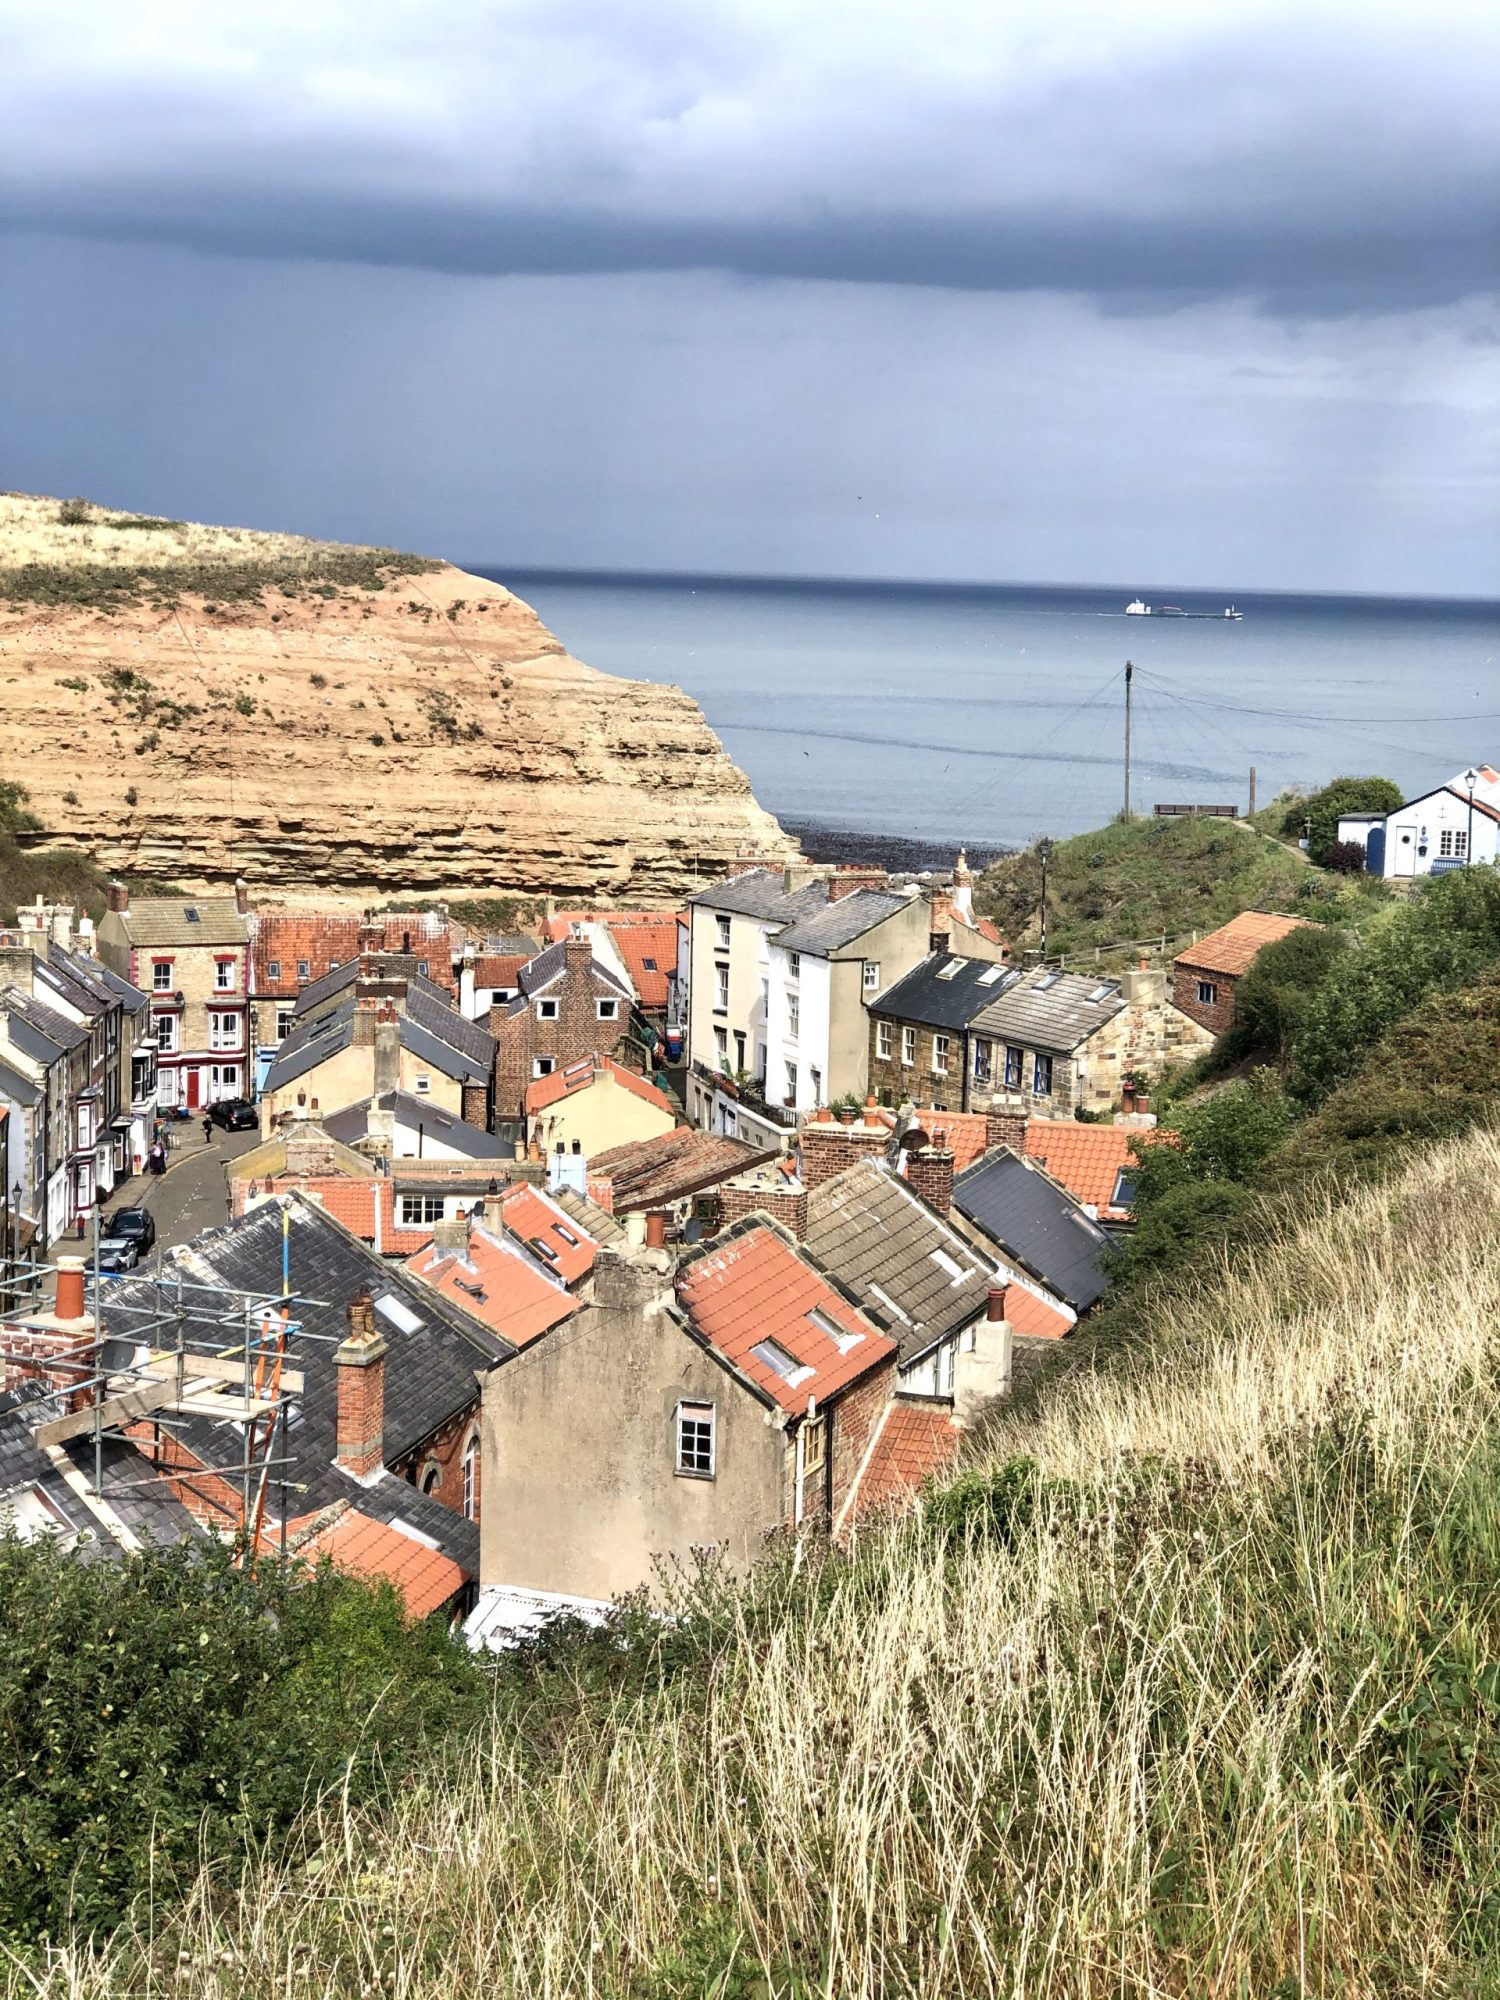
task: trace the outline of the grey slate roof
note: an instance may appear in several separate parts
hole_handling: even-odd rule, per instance
[[[776,935],[777,946],[811,956],[822,956],[847,946],[911,903],[911,897],[890,891],[863,888],[829,902],[794,921],[789,927]]]
[[[549,946],[520,968],[518,974],[518,993],[507,1005],[507,1017],[523,1012],[533,997],[555,981],[564,971],[566,964],[566,939]],[[593,958],[589,968],[592,976],[604,982],[627,1000],[633,997],[630,990],[606,967]]]
[[[125,930],[131,945],[138,948],[173,945],[247,944],[249,940],[249,917],[239,912],[233,897],[209,897],[174,899],[145,899],[134,901],[126,912],[112,914]]]
[[[946,952],[933,954],[869,1003],[871,1012],[940,1029],[961,1030],[969,1026],[976,1016],[1024,977],[1019,970],[985,960],[959,957]],[[948,977],[943,976],[950,967],[957,967]]]
[[[413,985],[406,997],[404,1011],[406,1016],[469,1060],[482,1076],[487,1076],[494,1063],[496,1044],[487,1029],[458,1012],[435,988],[422,981]]]
[[[338,965],[300,989],[293,1007],[293,1017],[311,1015],[354,989],[360,974],[360,960],[356,957]],[[446,1006],[447,999],[443,988],[413,969],[403,970],[398,975],[407,981],[409,993],[419,991]],[[396,954],[379,952],[373,955],[378,962],[395,959],[403,963],[415,954]]]
[[[826,884],[817,880],[788,893],[781,870],[755,868],[726,879],[699,892],[689,899],[690,905],[716,911],[790,923],[823,906],[826,901]]]
[[[1118,984],[1077,974],[1040,971],[1029,973],[972,1019],[970,1025],[975,1033],[1057,1053],[1069,1053],[1127,1006]]]
[[[89,1029],[71,1021],[19,987],[9,987],[0,997],[10,1014],[9,1030],[19,1046],[36,1059],[48,1063],[54,1061],[61,1052],[76,1049],[87,1044],[90,1038]]]
[[[281,1088],[317,1067],[331,1056],[350,1047],[353,1041],[354,1002],[352,996],[346,1003],[333,1011],[292,1030],[279,1046],[261,1087],[262,1095]]]
[[[825,1268],[856,1295],[862,1307],[885,1326],[897,1343],[900,1364],[907,1365],[983,1313],[990,1281],[997,1269],[883,1162],[865,1159],[808,1192],[805,1244]],[[938,1261],[939,1256],[958,1267],[959,1276]]]
[[[193,1283],[223,1285],[227,1291],[275,1299],[281,1291],[283,1212],[288,1216],[289,1265],[299,1327],[289,1344],[289,1363],[305,1374],[299,1420],[288,1424],[277,1448],[288,1463],[277,1470],[306,1490],[287,1494],[288,1513],[302,1515],[343,1497],[367,1512],[387,1504],[461,1562],[467,1523],[399,1478],[363,1486],[334,1465],[337,1392],[334,1352],[347,1330],[347,1304],[364,1288],[376,1300],[376,1324],[386,1338],[384,1455],[387,1466],[407,1454],[476,1400],[476,1377],[515,1352],[510,1343],[365,1246],[319,1207],[292,1194],[267,1200],[239,1218],[165,1254],[163,1272],[179,1267]],[[202,1459],[223,1464],[239,1452],[239,1431],[206,1415],[173,1420],[178,1434]],[[150,1306],[156,1293],[149,1280],[120,1279],[105,1295],[105,1325],[126,1335],[140,1322],[125,1307]],[[381,1308],[385,1300],[418,1323],[402,1325]],[[279,1512],[278,1480],[268,1487],[268,1505]]]
[[[420,1123],[433,1138],[468,1158],[512,1161],[515,1143],[480,1130],[428,1099],[402,1092],[386,1092],[379,1100],[380,1107],[395,1110],[398,1125],[415,1129]],[[370,1110],[376,1103],[375,1098],[365,1098],[322,1119],[325,1131],[346,1144],[353,1144],[366,1135]],[[398,1173],[407,1162],[395,1161],[392,1169]]]
[[[1001,1146],[955,1179],[953,1204],[1003,1250],[1012,1255],[1061,1298],[1080,1312],[1095,1303],[1107,1287],[1107,1259],[1112,1240],[1083,1210],[1081,1206],[1030,1163]]]

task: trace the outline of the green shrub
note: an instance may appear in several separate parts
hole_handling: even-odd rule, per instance
[[[1282,1058],[1287,1054],[1315,993],[1336,973],[1349,948],[1349,939],[1337,929],[1303,926],[1263,947],[1237,986],[1234,1000],[1241,1049]]]
[[[1355,777],[1338,777],[1308,798],[1294,801],[1286,813],[1282,828],[1289,837],[1298,838],[1306,832],[1310,858],[1322,863],[1337,840],[1338,818],[1354,812],[1392,813],[1404,803],[1404,795],[1392,781],[1378,776]]]
[[[246,1844],[289,1825],[310,1791],[346,1776],[354,1797],[383,1794],[415,1752],[431,1753],[450,1729],[487,1711],[491,1684],[486,1671],[439,1626],[406,1624],[395,1595],[332,1573],[236,1567],[230,1552],[215,1542],[175,1546],[116,1561],[85,1561],[47,1541],[23,1543],[7,1534],[0,1541],[0,1791],[0,1939],[109,1927],[148,1885],[165,1894],[204,1858],[238,1859]]]
[[[236,697],[234,704],[235,709],[241,716],[248,717],[255,713],[257,705],[255,698],[245,693],[243,693]]]

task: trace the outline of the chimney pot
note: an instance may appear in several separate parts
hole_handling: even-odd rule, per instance
[[[60,1321],[79,1321],[86,1317],[85,1294],[85,1264],[83,1259],[76,1256],[61,1256],[58,1260],[54,1317]]]
[[[646,1216],[645,1241],[648,1248],[664,1248],[666,1241],[666,1214],[659,1212],[651,1212]]]
[[[237,913],[241,915],[248,915],[248,883],[242,876],[236,878],[234,885],[234,896]]]
[[[986,1320],[992,1323],[1004,1321],[1007,1315],[1008,1284],[999,1283],[989,1286],[986,1301]]]

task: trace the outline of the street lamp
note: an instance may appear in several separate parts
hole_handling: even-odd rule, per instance
[[[1471,865],[1473,846],[1473,820],[1474,794],[1478,779],[1478,773],[1471,767],[1465,774],[1463,781],[1467,789],[1468,805],[1468,820],[1465,853],[1465,867]]]
[[[1041,957],[1045,963],[1047,946],[1047,875],[1049,859],[1055,844],[1050,837],[1044,837],[1038,843],[1037,849],[1041,865],[1040,920],[1040,943]]]

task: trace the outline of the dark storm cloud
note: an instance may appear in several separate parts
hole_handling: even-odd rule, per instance
[[[16,228],[172,243],[230,255],[331,260],[482,275],[723,269],[759,278],[813,278],[976,291],[1060,290],[1092,294],[1127,312],[1231,293],[1288,315],[1437,305],[1493,287],[1497,276],[1491,199],[1500,182],[1500,123],[1493,110],[1495,24],[1480,11],[1247,6],[1003,10],[948,0],[923,8],[702,4],[488,6],[451,0],[417,11],[323,0],[245,10],[248,27],[171,3],[118,13],[76,2],[21,18],[12,36],[2,219]]]

